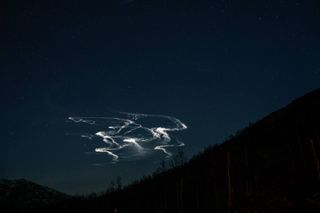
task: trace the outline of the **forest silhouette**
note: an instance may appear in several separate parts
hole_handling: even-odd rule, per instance
[[[122,185],[121,177],[117,177],[108,190],[98,195],[94,193],[86,196],[73,196],[57,195],[58,199],[54,198],[54,202],[32,202],[27,206],[18,204],[14,197],[8,198],[2,194],[0,200],[2,208],[11,208],[20,212],[32,210],[36,212],[57,212],[61,211],[74,212],[108,212],[112,213],[143,212],[163,213],[168,212],[184,213],[199,212],[292,212],[320,212],[320,95],[320,90],[316,90],[294,101],[287,106],[252,124],[233,135],[223,143],[209,147],[186,162],[182,149],[178,154],[174,162],[170,166],[163,162],[154,173],[130,184],[125,186]],[[21,189],[17,193],[32,193]],[[0,189],[3,191],[4,185]]]

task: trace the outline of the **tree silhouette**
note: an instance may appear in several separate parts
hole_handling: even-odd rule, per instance
[[[112,191],[110,192],[115,191],[116,188],[115,187],[116,185],[114,181],[112,179],[110,182],[109,190]]]
[[[320,128],[319,124],[320,116],[320,89],[295,101],[291,104],[243,130],[237,135],[221,144],[207,149],[187,162],[183,148],[179,149],[169,162],[170,168],[165,171],[167,162],[161,162],[159,169],[164,172],[158,172],[151,176],[145,176],[140,180],[123,188],[120,175],[110,183],[110,191],[100,196],[76,198],[63,204],[49,207],[38,212],[80,211],[91,212],[102,212],[111,213],[116,211],[121,213],[138,212],[175,212],[179,213],[208,212],[235,212],[239,213],[260,212],[320,212]]]
[[[117,190],[121,190],[122,188],[122,178],[119,176],[117,176],[116,179]]]

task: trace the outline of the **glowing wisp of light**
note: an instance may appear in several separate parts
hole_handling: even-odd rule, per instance
[[[111,156],[113,162],[121,161],[121,157],[129,147],[131,151],[129,156],[143,155],[144,153],[152,151],[160,151],[165,154],[166,157],[171,157],[173,153],[169,152],[169,148],[185,146],[185,144],[172,138],[171,133],[181,131],[187,129],[187,126],[178,119],[174,117],[162,115],[120,112],[118,117],[68,117],[68,121],[79,124],[88,125],[97,128],[97,131],[87,133],[89,132],[78,134],[83,138],[91,140],[97,140],[103,142],[104,146],[102,147],[97,147],[93,150],[97,153],[105,153]],[[159,120],[166,123],[164,124],[158,124]],[[73,133],[68,135],[75,135]]]

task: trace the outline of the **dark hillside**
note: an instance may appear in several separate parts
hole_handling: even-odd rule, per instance
[[[13,180],[1,179],[0,182],[0,205],[1,209],[10,210],[10,212],[15,212],[27,210],[55,204],[59,203],[68,199],[70,196],[60,192],[54,190],[26,180],[24,179]]]
[[[294,101],[287,106],[239,132],[221,145],[210,147],[184,165],[145,178],[124,188],[97,196],[83,197],[74,198],[58,205],[50,205],[39,211],[54,212],[65,210],[69,211],[100,212],[175,212],[179,213],[212,212],[320,212],[320,93],[319,89]]]
[[[105,207],[111,212],[115,207],[123,212],[137,211],[142,212],[291,212],[295,210],[312,211],[319,207],[320,179],[320,168],[319,164],[320,154],[320,91],[318,90],[298,99],[279,111],[275,112],[253,125],[237,133],[233,138],[218,146],[207,149],[204,153],[199,155],[182,167],[174,169],[126,189],[122,192],[112,193],[105,196]]]

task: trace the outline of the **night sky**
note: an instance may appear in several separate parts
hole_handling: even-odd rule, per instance
[[[127,112],[172,116],[187,125],[188,129],[174,133],[177,138],[185,144],[185,153],[189,158],[209,145],[223,142],[229,135],[285,105],[294,99],[320,86],[320,0],[261,0],[257,1],[213,0],[176,1],[172,0],[129,0],[87,1],[75,0],[53,1],[19,1],[7,0],[0,3],[1,136],[0,147],[0,178],[25,178],[71,194],[105,190],[116,176],[121,176],[124,183],[128,183],[152,172],[159,166],[160,156],[148,157],[109,163],[111,157],[104,153],[94,153],[89,140],[68,133],[77,132],[78,124],[70,121],[69,116],[100,117]]]

